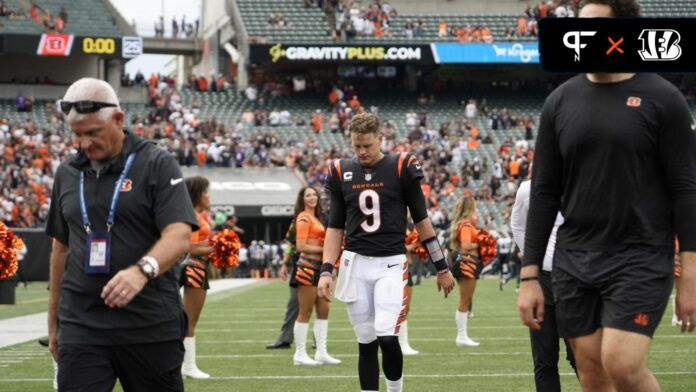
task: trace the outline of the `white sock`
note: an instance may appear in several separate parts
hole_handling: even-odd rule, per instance
[[[403,376],[398,380],[392,381],[387,379],[386,381],[387,387],[387,391],[390,392],[402,392],[403,386]]]

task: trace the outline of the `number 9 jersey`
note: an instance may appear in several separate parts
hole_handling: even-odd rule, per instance
[[[417,223],[428,217],[420,182],[424,175],[421,165],[411,153],[402,153],[397,155],[386,155],[372,167],[362,166],[357,159],[343,159],[334,161],[327,176],[326,187],[331,197],[329,227],[346,231],[346,250],[365,256],[382,257],[405,254],[405,236],[407,225],[407,207],[410,211],[413,221]]]

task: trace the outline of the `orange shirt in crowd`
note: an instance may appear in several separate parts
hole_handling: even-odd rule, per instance
[[[527,28],[527,19],[524,17],[520,17],[518,20],[518,32],[522,35],[526,34]]]
[[[509,166],[510,170],[510,174],[513,176],[518,176],[519,174],[519,167],[520,165],[518,161],[516,160],[511,160]]]
[[[349,101],[349,105],[353,110],[357,110],[361,105],[361,102],[355,96]]]
[[[468,38],[468,30],[462,27],[458,27],[456,33],[458,42],[466,42]]]
[[[472,127],[470,131],[470,136],[474,138],[477,138],[479,135],[479,129],[476,127]]]
[[[486,27],[483,27],[481,31],[482,40],[486,43],[490,43],[493,42],[493,37],[490,28]]]
[[[321,132],[323,126],[324,118],[322,114],[314,114],[312,117],[311,121],[312,129],[317,133]]]
[[[206,164],[207,158],[207,154],[205,150],[202,150],[197,153],[197,157],[196,159],[197,163],[199,166],[203,166]]]
[[[478,140],[473,138],[469,138],[468,145],[468,149],[474,150],[478,148],[479,144]]]
[[[337,104],[339,99],[338,97],[338,93],[336,90],[332,90],[328,97],[328,100],[331,106],[333,106]]]

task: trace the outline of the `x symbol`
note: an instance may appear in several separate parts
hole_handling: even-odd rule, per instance
[[[611,43],[611,47],[606,51],[606,55],[609,55],[615,49],[621,54],[625,53],[624,52],[619,46],[624,40],[622,36],[617,42],[613,41],[611,37],[608,37],[609,42]]]

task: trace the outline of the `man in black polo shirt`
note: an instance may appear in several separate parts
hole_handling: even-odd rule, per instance
[[[60,390],[111,391],[118,377],[125,391],[183,391],[181,366],[184,352],[182,341],[187,323],[174,274],[170,268],[177,258],[188,251],[189,236],[197,227],[197,220],[178,165],[165,151],[123,129],[125,115],[120,109],[115,92],[107,83],[96,79],[86,78],[73,83],[67,91],[61,106],[80,150],[61,164],[56,172],[46,233],[54,239],[51,260],[51,290],[48,317],[50,351],[59,364],[58,386]]]
[[[675,232],[681,243],[681,259],[688,272],[677,293],[677,313],[684,323],[682,329],[692,331],[696,325],[696,134],[690,129],[691,119],[685,99],[676,87],[656,74],[581,74],[569,80],[549,95],[542,111],[538,135],[526,232],[524,261],[518,305],[522,322],[537,331],[543,321],[544,298],[537,278],[557,212],[561,211],[565,221],[558,230],[552,275],[552,287],[556,304],[556,315],[561,336],[569,339],[576,357],[579,379],[585,391],[657,391],[661,388],[647,365],[651,339],[664,313],[672,289]],[[634,0],[586,0],[579,17],[637,17],[640,11]]]

